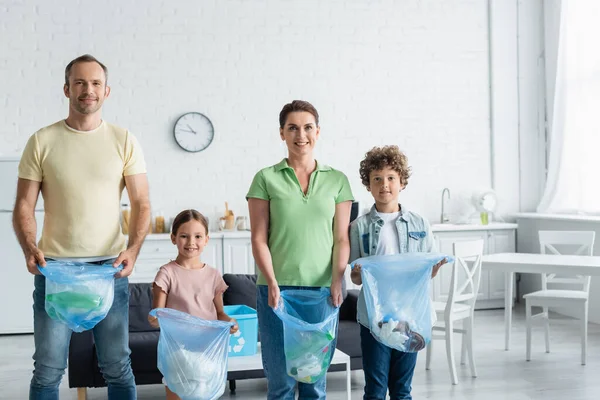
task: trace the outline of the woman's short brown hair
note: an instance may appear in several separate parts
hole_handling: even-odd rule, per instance
[[[279,115],[280,128],[284,128],[288,115],[293,112],[308,112],[314,116],[317,126],[319,126],[319,117],[318,113],[316,109],[313,105],[306,101],[300,100],[295,100],[290,103],[286,104],[282,109]]]
[[[370,179],[370,174],[372,171],[381,170],[387,166],[397,172],[400,178],[400,182],[402,186],[406,186],[408,183],[408,179],[411,175],[411,168],[408,164],[407,156],[395,145],[387,145],[389,146],[378,147],[374,147],[366,153],[365,158],[361,161],[359,171],[362,182],[369,189]]]
[[[171,231],[172,235],[176,236],[180,226],[192,220],[195,220],[201,223],[204,227],[206,231],[206,234],[208,234],[208,222],[206,218],[199,212],[193,209],[189,209],[181,212],[177,215],[173,221]]]

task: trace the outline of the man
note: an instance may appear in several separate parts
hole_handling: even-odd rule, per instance
[[[139,144],[129,131],[101,120],[102,103],[110,94],[106,67],[92,56],[83,55],[70,62],[65,69],[64,95],[69,98],[69,112],[67,118],[42,129],[31,136],[25,148],[19,167],[19,175],[13,225],[24,254],[29,272],[35,275],[34,304],[34,372],[30,387],[30,399],[58,399],[58,388],[66,367],[71,330],[64,324],[49,317],[45,310],[45,278],[37,269],[46,265],[46,259],[66,259],[101,264],[108,261],[115,267],[123,265],[122,271],[115,275],[115,292],[113,305],[105,318],[93,328],[99,366],[107,383],[109,399],[136,399],[136,387],[130,363],[128,340],[128,277],[132,271],[149,226],[150,209],[145,161]],[[120,226],[120,197],[125,186],[131,203],[129,238],[127,245]],[[40,190],[44,199],[45,215],[41,241],[36,245],[36,223],[34,211]]]

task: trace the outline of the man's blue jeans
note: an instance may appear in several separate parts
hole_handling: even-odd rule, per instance
[[[412,399],[411,392],[412,379],[417,359],[417,353],[405,353],[389,347],[381,343],[374,338],[369,329],[360,324],[361,345],[363,360],[363,369],[365,377],[365,391],[363,400],[385,400],[388,388],[391,400]]]
[[[115,291],[113,304],[106,317],[92,329],[96,346],[99,366],[108,387],[108,400],[133,400],[137,398],[135,382],[130,363],[130,351],[128,341],[129,301],[128,278],[115,279]],[[30,386],[30,400],[59,400],[58,388],[66,368],[69,345],[72,332],[66,325],[49,317],[45,310],[45,277],[41,275],[35,275],[34,304],[34,339],[35,345],[33,377]]]
[[[268,385],[267,400],[295,400],[295,386],[298,385],[299,400],[313,399],[318,400],[326,399],[326,376],[313,384],[301,383],[297,382],[286,373],[286,363],[284,351],[283,326],[281,321],[268,304],[268,285],[257,285],[257,309],[263,365]],[[280,292],[291,289],[298,290],[321,290],[317,287],[280,286]],[[336,339],[332,345],[336,345]]]

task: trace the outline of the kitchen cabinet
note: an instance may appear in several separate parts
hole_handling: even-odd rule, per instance
[[[497,223],[488,225],[433,225],[432,228],[439,251],[448,254],[453,254],[453,242],[482,239],[484,243],[484,254],[489,254],[516,251],[516,224]],[[476,309],[504,308],[505,288],[505,274],[482,269],[479,291],[476,304]],[[432,281],[432,297],[434,301],[447,301],[451,277],[451,266],[443,266],[439,271],[438,276]]]
[[[202,260],[222,274],[228,273],[235,274],[253,274],[257,272],[251,249],[250,231],[233,231],[231,232],[209,232],[210,239],[201,256]],[[152,234],[147,236],[139,255],[134,272],[130,278],[130,282],[152,282],[159,268],[177,257],[177,248],[171,241],[169,234]]]

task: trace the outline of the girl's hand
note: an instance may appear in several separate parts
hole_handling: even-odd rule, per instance
[[[280,290],[278,285],[276,281],[273,283],[268,285],[268,305],[272,308],[276,308],[279,303],[280,297]]]
[[[155,317],[149,315],[148,318],[148,320],[151,326],[155,328],[159,328],[159,324],[158,319],[159,318]]]
[[[235,323],[233,324],[235,325],[230,328],[230,334],[234,334],[234,333],[238,332],[239,328],[239,326],[237,322],[234,318],[230,318],[229,322]]]

